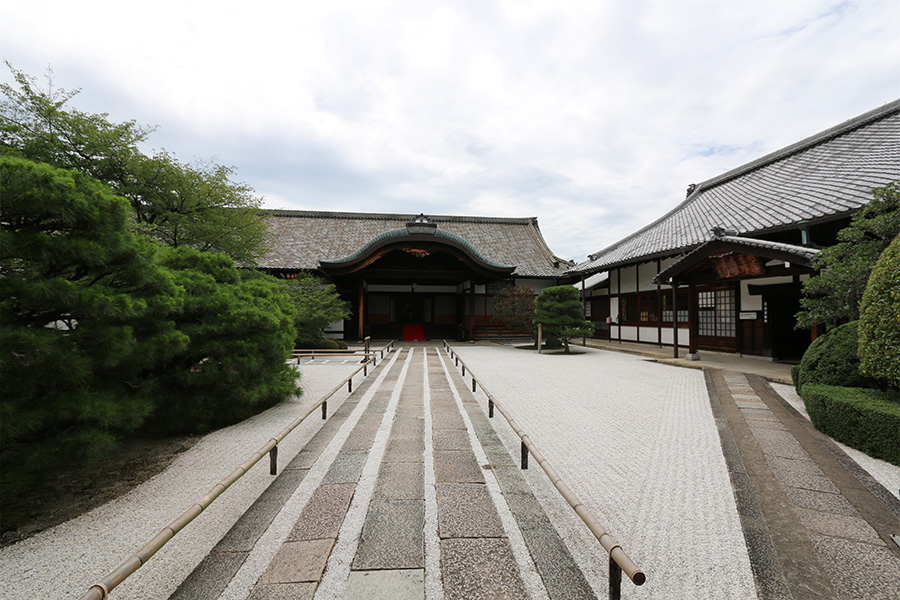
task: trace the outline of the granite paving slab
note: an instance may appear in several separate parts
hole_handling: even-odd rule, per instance
[[[464,430],[452,429],[440,429],[433,432],[433,447],[435,451],[452,450],[456,450],[463,451],[470,450],[471,446],[469,439],[468,432]]]
[[[578,599],[585,600],[597,598],[583,573],[572,560],[571,555],[556,530],[538,520],[531,524],[527,523],[522,525],[522,532],[551,600],[563,600]]]
[[[791,503],[795,506],[823,512],[852,516],[857,516],[857,512],[846,498],[841,494],[821,492],[803,489],[787,486],[784,491]]]
[[[383,462],[423,462],[424,440],[421,438],[399,438],[391,437],[388,442],[386,448],[383,458]]]
[[[422,439],[424,432],[424,420],[419,418],[414,418],[406,417],[397,419],[395,423],[393,423],[391,431],[391,439],[400,439],[409,438],[418,440]]]
[[[374,497],[381,499],[420,500],[424,499],[424,464],[420,462],[383,462],[374,491]]]
[[[879,536],[871,526],[863,519],[847,515],[839,515],[795,507],[795,511],[806,528],[827,536],[846,538],[847,539],[876,545],[881,543]]]
[[[454,412],[433,412],[432,418],[433,429],[465,429],[465,425],[461,415],[458,411]]]
[[[321,539],[319,540],[293,541],[285,542],[278,551],[260,580],[259,584],[284,583],[315,582],[320,580],[325,568],[328,557],[334,544],[334,539]]]
[[[778,456],[785,458],[800,459],[807,458],[808,454],[790,433],[786,432],[764,429],[751,429],[752,432],[764,454]]]
[[[356,483],[359,478],[366,460],[368,453],[364,451],[348,451],[346,452],[339,452],[324,478],[322,484],[350,483]]]
[[[315,490],[287,538],[288,541],[311,540],[329,538],[333,539],[337,538],[340,528],[356,488],[356,484],[328,484],[321,486]]]
[[[243,564],[249,552],[214,552],[207,555],[169,598],[169,600],[216,600],[227,585],[233,575]]]
[[[495,600],[520,600],[527,597],[511,548],[505,539],[479,538],[481,539],[441,539],[442,571],[443,575],[445,600],[469,600],[480,598]]]
[[[364,527],[360,536],[358,549],[352,564],[352,570],[392,569],[411,569],[424,568],[424,500],[404,500],[374,499],[370,504]]]
[[[259,538],[281,509],[286,501],[299,485],[304,478],[308,470],[284,470],[240,518],[214,547],[214,552],[227,552],[250,551]]]
[[[832,537],[812,536],[812,542],[823,563],[830,565],[829,575],[840,600],[895,600],[900,597],[900,562],[885,546],[876,546]]]
[[[372,413],[367,411],[361,417],[342,447],[342,451],[365,451],[370,449],[383,418],[383,413]]]
[[[473,537],[504,537],[505,533],[494,505],[486,486],[482,484],[460,483],[439,483],[436,487],[439,537],[444,538]]]
[[[473,453],[469,451],[434,451],[434,458],[435,478],[437,483],[484,483],[485,479],[480,466],[477,462]]]
[[[407,569],[401,570],[351,571],[347,589],[344,595],[344,600],[421,600],[425,597],[424,576],[424,569]]]
[[[839,494],[840,491],[829,478],[817,475],[811,475],[803,473],[793,473],[778,469],[773,469],[774,474],[780,483],[784,486],[789,486],[795,488],[834,494]]]
[[[252,591],[247,600],[313,600],[317,584],[313,582],[307,582],[303,583],[283,583],[257,585]]]

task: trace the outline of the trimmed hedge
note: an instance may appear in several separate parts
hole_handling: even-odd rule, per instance
[[[792,366],[790,371],[793,384],[795,388],[799,393],[800,386],[799,382],[800,372],[800,365],[798,364]]]
[[[874,379],[862,375],[860,371],[860,361],[857,354],[858,340],[858,320],[840,326],[817,338],[805,352],[798,369],[795,383],[798,390],[810,383],[838,386],[869,388],[879,387]]]
[[[801,394],[812,422],[818,430],[847,445],[862,451],[871,456],[900,466],[900,394],[891,391],[833,386],[809,383],[803,386]]]
[[[873,269],[860,308],[859,344],[858,353],[861,363],[861,371],[884,382],[888,386],[900,390],[900,235],[898,235],[884,251]]]

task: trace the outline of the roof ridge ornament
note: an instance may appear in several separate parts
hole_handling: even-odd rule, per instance
[[[434,234],[437,228],[437,224],[431,221],[424,213],[421,213],[411,221],[406,223],[406,227],[410,234]]]
[[[712,228],[709,232],[714,238],[718,239],[727,236],[738,236],[738,231],[730,229],[726,229],[720,226],[717,226]]]

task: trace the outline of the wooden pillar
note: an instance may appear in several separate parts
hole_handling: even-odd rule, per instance
[[[469,299],[470,309],[469,334],[468,336],[470,340],[474,340],[475,316],[475,286],[474,281],[470,281],[470,292]]]
[[[361,340],[365,338],[364,331],[364,299],[365,297],[364,280],[360,279],[358,287],[358,339]]]
[[[621,301],[622,296],[621,289],[621,267],[617,267],[616,271],[617,277],[617,320],[616,318],[618,340],[621,344],[622,340],[621,324],[622,308]]]
[[[656,296],[657,308],[657,312],[658,346],[662,346],[662,322],[663,304],[661,284],[657,282],[657,291]],[[661,263],[660,259],[656,259],[656,266],[657,274],[659,274],[661,270]]]
[[[672,320],[673,328],[673,336],[674,358],[678,358],[679,354],[678,341],[678,323],[677,290],[677,283],[673,280],[671,281],[672,291],[672,302],[673,316]]]
[[[694,360],[700,356],[697,353],[698,323],[698,306],[696,285],[692,283],[689,286],[689,305],[688,318],[690,336],[689,345],[689,351],[688,358]]]
[[[582,314],[583,319],[585,315],[585,277],[582,271],[581,276],[581,294]],[[586,347],[586,337],[583,337],[582,341],[582,345]]]

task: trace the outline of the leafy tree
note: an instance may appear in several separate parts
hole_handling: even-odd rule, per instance
[[[183,309],[174,318],[179,330],[190,338],[189,346],[162,367],[159,374],[158,409],[147,424],[150,430],[160,432],[203,432],[242,420],[299,392],[296,382],[296,373],[286,361],[291,356],[295,334],[293,323],[293,306],[274,278],[252,270],[237,269],[227,256],[183,247],[164,251],[161,263],[173,272],[176,283],[185,290]]]
[[[820,323],[826,323],[833,326],[842,320],[855,320],[859,318],[859,305],[866,287],[872,268],[883,251],[900,232],[900,183],[894,182],[884,187],[873,189],[873,200],[854,215],[849,226],[838,232],[838,243],[821,251],[814,261],[814,267],[820,272],[804,282],[803,290],[806,297],[801,300],[802,311],[797,315],[799,328],[810,327]]]
[[[543,326],[543,330],[556,335],[563,344],[565,349],[565,353],[570,353],[569,342],[571,338],[590,335],[594,332],[593,324],[586,320],[584,316],[584,306],[580,298],[579,292],[575,287],[568,285],[545,288],[537,298],[535,302],[535,309],[536,317],[532,320],[535,327],[539,324]]]
[[[496,321],[516,330],[527,331],[533,331],[532,321],[535,314],[535,295],[529,288],[512,285],[508,285],[502,289],[496,297],[493,307],[493,315],[492,320]]]
[[[872,272],[862,300],[860,311],[858,352],[861,363],[861,371],[882,381],[895,388],[900,389],[900,236],[899,234],[882,254]]]
[[[3,384],[0,424],[4,487],[25,484],[41,471],[80,459],[89,460],[110,449],[120,434],[137,428],[154,408],[150,400],[152,381],[146,374],[185,348],[188,338],[176,329],[168,314],[180,310],[181,296],[169,273],[154,262],[158,244],[130,233],[131,213],[127,200],[112,195],[106,187],[77,171],[68,171],[14,157],[0,157],[0,226],[0,368]]]
[[[301,273],[279,280],[283,290],[293,303],[293,323],[298,335],[295,342],[298,346],[313,345],[323,338],[323,329],[331,323],[347,318],[350,314],[348,302],[341,300],[333,284],[328,284],[310,274]]]
[[[267,244],[267,230],[264,213],[259,210],[261,200],[247,184],[233,182],[234,169],[209,162],[185,164],[163,150],[149,157],[139,150],[156,128],[141,126],[132,120],[124,123],[111,123],[107,114],[89,114],[69,107],[67,103],[79,93],[53,88],[52,72],[48,72],[46,89],[42,89],[35,78],[14,69],[8,64],[17,85],[0,84],[0,154],[14,155],[68,169],[78,170],[110,186],[115,193],[128,199],[144,232],[173,247],[188,246],[201,250],[222,252],[239,262],[250,262],[264,252]]]

